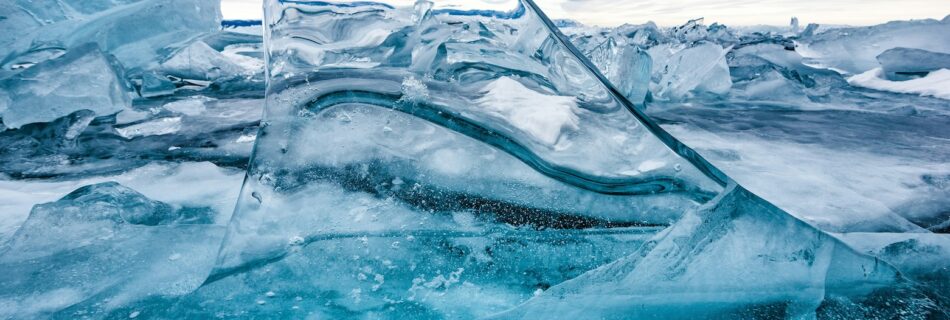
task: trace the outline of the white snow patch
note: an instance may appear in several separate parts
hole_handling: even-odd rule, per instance
[[[916,94],[923,96],[930,96],[950,100],[950,69],[942,69],[931,72],[926,76],[921,78],[904,81],[892,81],[882,78],[883,72],[881,68],[876,68],[851,77],[847,79],[848,83],[852,85],[871,89],[901,93]]]
[[[509,77],[502,77],[484,86],[484,96],[476,101],[479,106],[543,143],[552,146],[557,143],[563,129],[568,128],[574,130],[578,130],[579,120],[577,114],[577,106],[575,98],[570,96],[547,95],[528,88],[519,82]]]
[[[237,138],[236,143],[250,143],[256,141],[257,134],[247,134],[247,135],[243,135]]]

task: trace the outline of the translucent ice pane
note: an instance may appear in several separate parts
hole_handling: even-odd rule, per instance
[[[746,191],[643,115],[580,54],[531,1],[504,1],[481,4],[451,1],[325,2],[270,0],[265,2],[265,52],[268,78],[265,113],[246,180],[213,274],[193,299],[208,299],[227,291],[236,300],[264,306],[251,314],[288,305],[327,317],[472,318],[493,315],[503,318],[546,318],[622,317],[627,311],[673,317],[744,317],[763,310],[791,317],[810,317],[827,307],[828,296],[860,299],[903,281],[893,267],[858,252]],[[697,89],[720,93],[732,86],[722,46],[700,43],[680,52],[668,74],[678,98]],[[269,286],[283,291],[259,296]]]
[[[28,123],[48,122],[80,110],[89,110],[100,116],[118,112],[131,106],[131,94],[125,80],[121,75],[124,70],[111,59],[101,52],[96,44],[89,44],[71,50],[58,58],[39,63],[9,78],[0,80],[0,117],[8,128],[18,128]]]

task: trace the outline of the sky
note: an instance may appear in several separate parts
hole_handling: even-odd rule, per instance
[[[693,18],[704,17],[706,25],[715,22],[735,26],[762,25],[788,25],[791,17],[797,16],[803,26],[808,23],[843,25],[872,25],[894,20],[924,19],[928,18],[941,19],[950,13],[950,0],[534,0],[549,17],[556,19],[573,19],[589,25],[614,26],[626,23],[641,23],[653,21],[662,26],[680,25]],[[222,9],[225,19],[261,19],[261,0],[222,0]],[[500,0],[473,0],[468,2],[497,2]]]

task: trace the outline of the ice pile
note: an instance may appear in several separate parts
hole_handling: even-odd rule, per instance
[[[357,2],[265,0],[265,24],[243,21],[221,24],[217,1],[141,0],[22,1],[0,4],[1,24],[19,32],[0,39],[0,119],[1,194],[16,199],[2,203],[3,215],[41,201],[19,220],[0,223],[0,318],[497,318],[842,318],[947,317],[948,251],[946,232],[950,169],[946,165],[946,100],[869,90],[858,86],[935,95],[946,80],[946,48],[912,37],[893,43],[896,33],[941,33],[950,19],[895,23],[869,28],[820,30],[817,25],[761,30],[735,29],[697,19],[670,29],[650,23],[599,30],[568,21],[551,22],[530,0],[506,0],[480,4],[418,1]],[[854,61],[843,61],[833,43],[858,51],[860,41],[878,43]],[[227,188],[248,170],[235,210]],[[823,230],[874,232],[832,234]],[[262,99],[267,107],[258,129]]]
[[[870,27],[852,28],[833,28],[818,32],[818,25],[811,24],[799,33],[796,18],[789,28],[751,28],[733,29],[716,23],[706,26],[701,18],[673,28],[660,28],[652,23],[601,29],[572,24],[564,28],[574,44],[634,103],[640,105],[645,95],[640,91],[631,91],[631,87],[644,88],[648,84],[647,101],[724,100],[728,99],[791,101],[801,104],[825,103],[836,98],[829,92],[847,85],[839,73],[848,76],[864,73],[883,65],[888,80],[905,80],[947,67],[945,54],[949,54],[950,19],[895,22]],[[644,76],[643,61],[652,62],[649,81]],[[922,92],[871,86],[879,90],[914,93]],[[939,77],[928,82],[945,83]],[[632,56],[629,52],[643,52],[638,56]],[[942,97],[925,91],[926,95]]]
[[[695,19],[682,26],[670,29],[662,29],[651,23],[640,25],[626,25],[609,29],[599,29],[576,26],[566,28],[571,40],[630,101],[637,105],[642,105],[649,94],[649,99],[682,100],[698,94],[726,94],[732,85],[725,57],[731,42],[736,41],[736,36],[722,25],[715,24],[708,27],[702,25],[702,19]]]
[[[644,53],[654,62],[652,69],[645,100],[640,92],[632,96],[621,89],[645,82],[640,76],[610,78],[616,88],[670,130],[749,188],[787,211],[827,230],[842,232],[864,232],[941,230],[948,217],[944,189],[932,186],[930,178],[950,175],[945,159],[950,153],[944,142],[947,137],[947,75],[943,60],[948,51],[938,43],[923,43],[924,39],[946,37],[950,19],[892,22],[876,26],[856,28],[810,25],[800,32],[780,27],[729,28],[715,23],[706,27],[699,18],[679,27],[660,28],[650,23],[603,29],[571,24],[563,28],[577,47],[609,78],[622,51],[599,49],[627,47]],[[847,73],[845,63],[835,60],[843,51],[814,49],[837,42],[851,43],[861,56],[874,57],[859,74]],[[669,61],[677,55],[691,55],[689,60]]]
[[[4,289],[0,296],[0,316],[14,318],[48,317],[81,302],[91,300],[105,301],[103,308],[112,308],[150,296],[179,295],[192,291],[203,282],[213,263],[213,256],[224,230],[219,226],[212,226],[214,210],[207,208],[176,207],[146,198],[142,194],[114,182],[107,182],[79,188],[55,202],[36,205],[25,222],[9,242],[0,248],[0,264],[4,271],[1,276]]]
[[[247,135],[253,136],[260,117],[259,98],[263,96],[263,61],[251,49],[259,47],[261,38],[221,29],[220,1],[138,0],[96,1],[13,1],[0,4],[0,24],[13,31],[1,37],[0,104],[0,144],[4,150],[0,155],[4,164],[0,172],[13,177],[72,177],[113,173],[144,165],[157,160],[184,161],[211,161],[226,165],[244,165],[251,148]],[[192,103],[188,111],[176,108],[178,101]]]
[[[804,55],[808,57],[810,63],[831,67],[849,74],[861,73],[874,68],[878,66],[878,56],[888,49],[897,48],[910,48],[950,54],[950,16],[939,21],[930,19],[906,21],[897,21],[869,27],[839,28],[824,31],[802,40]]]

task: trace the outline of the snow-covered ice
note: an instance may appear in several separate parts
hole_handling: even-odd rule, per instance
[[[884,78],[885,74],[881,68],[875,68],[863,73],[848,78],[848,82],[852,85],[862,87],[883,91],[887,91],[899,93],[915,94],[925,96],[930,96],[950,100],[950,69],[942,69],[931,71],[924,77],[909,80],[899,81],[893,81]]]

